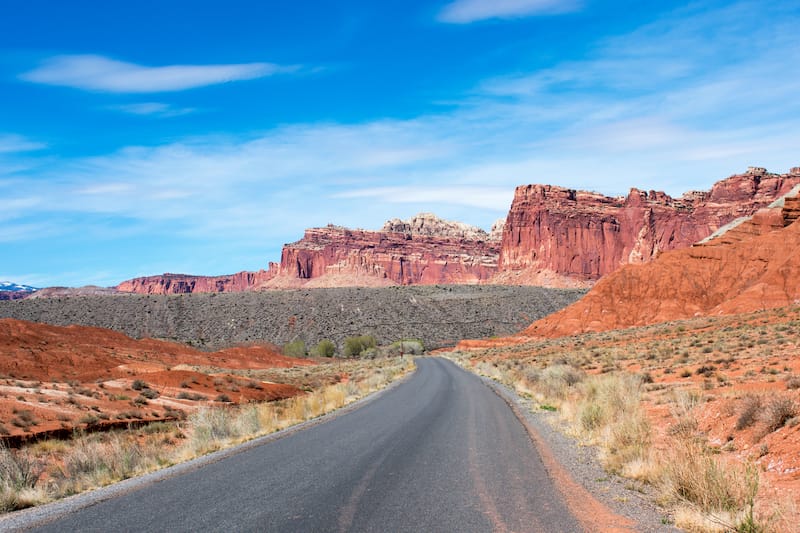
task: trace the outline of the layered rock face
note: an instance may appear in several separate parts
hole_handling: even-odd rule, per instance
[[[136,278],[122,282],[115,288],[121,292],[147,294],[184,294],[198,292],[204,293],[217,292],[241,292],[247,290],[256,285],[265,283],[275,275],[267,271],[261,270],[256,272],[249,272],[245,271],[230,275],[218,276],[198,276],[166,273],[162,275],[151,276]]]
[[[747,220],[731,225],[715,237],[686,249],[666,252],[649,264],[626,266],[600,280],[588,294],[576,304],[532,324],[522,335],[553,337],[645,325],[697,316],[742,313],[795,304],[800,300],[800,224],[797,220],[800,209],[800,200],[797,196],[798,187],[785,199],[759,211]]]
[[[334,226],[309,229],[301,240],[284,246],[277,276],[261,286],[265,288],[282,288],[302,285],[309,287],[329,287],[353,285],[402,285],[473,284],[488,281],[496,271],[500,243],[483,230],[465,224],[440,220],[431,214],[422,214],[407,221],[395,219],[386,223],[381,231],[352,230]]]
[[[747,173],[734,176],[716,183],[709,192],[690,192],[676,199],[661,192],[632,189],[627,197],[610,198],[599,194],[545,185],[530,185],[518,187],[504,228],[499,265],[500,276],[509,279],[524,280],[550,277],[552,284],[586,283],[590,284],[625,264],[637,264],[649,262],[662,252],[686,247],[706,237],[737,218],[749,216],[768,204],[800,182],[800,168],[785,175],[769,174],[764,168],[751,167]]]

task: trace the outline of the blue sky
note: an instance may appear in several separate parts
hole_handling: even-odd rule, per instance
[[[279,259],[281,244],[299,239],[304,228],[332,223],[377,230],[386,219],[427,211],[487,228],[506,213],[517,184],[547,183],[622,195],[632,186],[680,195],[757,164],[780,173],[800,164],[800,32],[800,7],[794,2],[754,1],[446,0],[436,1],[242,2],[140,0],[135,2],[29,0],[4,4],[0,33],[0,279],[35,285],[111,285],[135,276],[172,272],[220,274],[259,269]]]

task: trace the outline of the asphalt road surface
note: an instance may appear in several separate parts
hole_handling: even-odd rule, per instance
[[[404,383],[362,407],[330,421],[250,449],[198,469],[145,486],[128,494],[95,504],[40,527],[37,531],[272,531],[478,532],[497,531],[530,532],[581,532],[581,527],[560,499],[524,429],[505,403],[477,378],[444,359],[420,359],[416,373]]]

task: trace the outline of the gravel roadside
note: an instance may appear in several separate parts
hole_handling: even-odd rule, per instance
[[[676,532],[681,530],[663,522],[670,522],[668,514],[654,503],[655,495],[651,487],[606,472],[602,467],[595,447],[582,445],[559,429],[559,422],[555,413],[539,410],[533,401],[519,396],[511,388],[482,376],[483,381],[515,409],[518,416],[524,417],[528,427],[537,433],[540,441],[544,443],[555,458],[573,479],[614,512],[636,522],[636,531],[647,532]]]

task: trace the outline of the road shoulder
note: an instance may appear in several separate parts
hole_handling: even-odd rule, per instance
[[[516,394],[513,390],[486,377],[481,377],[485,384],[506,401],[526,428],[541,455],[546,467],[576,514],[590,516],[586,523],[590,530],[610,531],[670,532],[681,531],[665,523],[667,516],[653,501],[653,497],[647,488],[626,479],[608,473],[601,467],[596,448],[581,444],[558,429],[555,414],[537,409],[533,402]],[[596,501],[601,507],[581,497],[581,493]],[[606,515],[602,517],[593,513],[602,512],[604,506]]]

